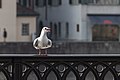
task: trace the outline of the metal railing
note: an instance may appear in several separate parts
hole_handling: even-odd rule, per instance
[[[33,54],[35,55],[28,55],[28,57],[26,53],[26,56],[22,55],[11,55],[3,56],[5,55],[0,56],[0,80],[109,80],[120,80],[120,56],[119,54],[115,55],[115,54],[109,56],[108,54],[106,55],[98,55],[97,57],[97,54],[87,55],[73,55],[75,54],[69,55],[56,55],[52,54],[47,56],[40,56]]]

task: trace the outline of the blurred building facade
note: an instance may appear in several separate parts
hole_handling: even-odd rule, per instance
[[[36,19],[38,15],[35,11],[32,11],[34,10],[29,7],[26,7],[18,3],[17,6],[17,20],[16,24],[18,24],[16,26],[17,30],[16,28],[17,33],[17,37],[16,38],[17,42],[31,42],[33,39],[34,41],[34,39],[36,35]]]
[[[120,9],[119,11],[120,5],[120,1],[118,0],[54,0],[17,0],[17,3],[16,0],[15,0],[12,2],[8,1],[0,0],[0,14],[1,18],[0,23],[0,41],[1,43],[4,39],[3,38],[3,30],[5,27],[8,34],[7,35],[7,39],[5,39],[9,42],[16,42],[14,41],[21,42],[28,42],[33,40],[32,37],[34,37],[36,32],[38,36],[43,26],[47,26],[51,27],[52,32],[51,33],[49,36],[54,40],[64,40],[83,41],[119,41],[120,39],[119,31],[120,19]],[[36,12],[40,13],[39,14],[39,17],[38,15]]]
[[[120,9],[119,11],[120,5],[120,1],[118,0],[35,0],[34,5],[35,5],[34,8],[40,15],[37,21],[38,25],[37,23],[38,29],[36,30],[39,30],[44,26],[50,26],[52,29],[51,38],[54,40],[64,40],[83,41],[119,41],[120,39],[119,31],[120,19]],[[36,31],[38,32],[40,31]]]
[[[18,1],[16,3],[16,0],[13,0],[12,2],[8,0],[0,0],[0,18],[1,16],[0,23],[0,42],[3,42],[4,40],[3,33],[5,28],[7,32],[7,35],[6,42],[28,42],[32,41],[32,34],[34,37],[33,33],[34,35],[36,31],[36,19],[38,14],[36,12],[35,13],[31,7],[28,8],[22,5],[20,5]]]

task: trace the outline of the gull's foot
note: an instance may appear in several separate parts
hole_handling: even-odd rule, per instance
[[[41,54],[41,56],[47,56],[47,54]]]

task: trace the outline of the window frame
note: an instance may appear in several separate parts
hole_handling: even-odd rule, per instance
[[[22,28],[21,35],[24,36],[29,36],[29,32],[30,24],[28,23],[22,23]]]

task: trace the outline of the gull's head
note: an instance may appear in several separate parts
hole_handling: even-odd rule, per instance
[[[50,32],[50,28],[48,27],[44,27],[43,26],[42,31],[46,32]]]

